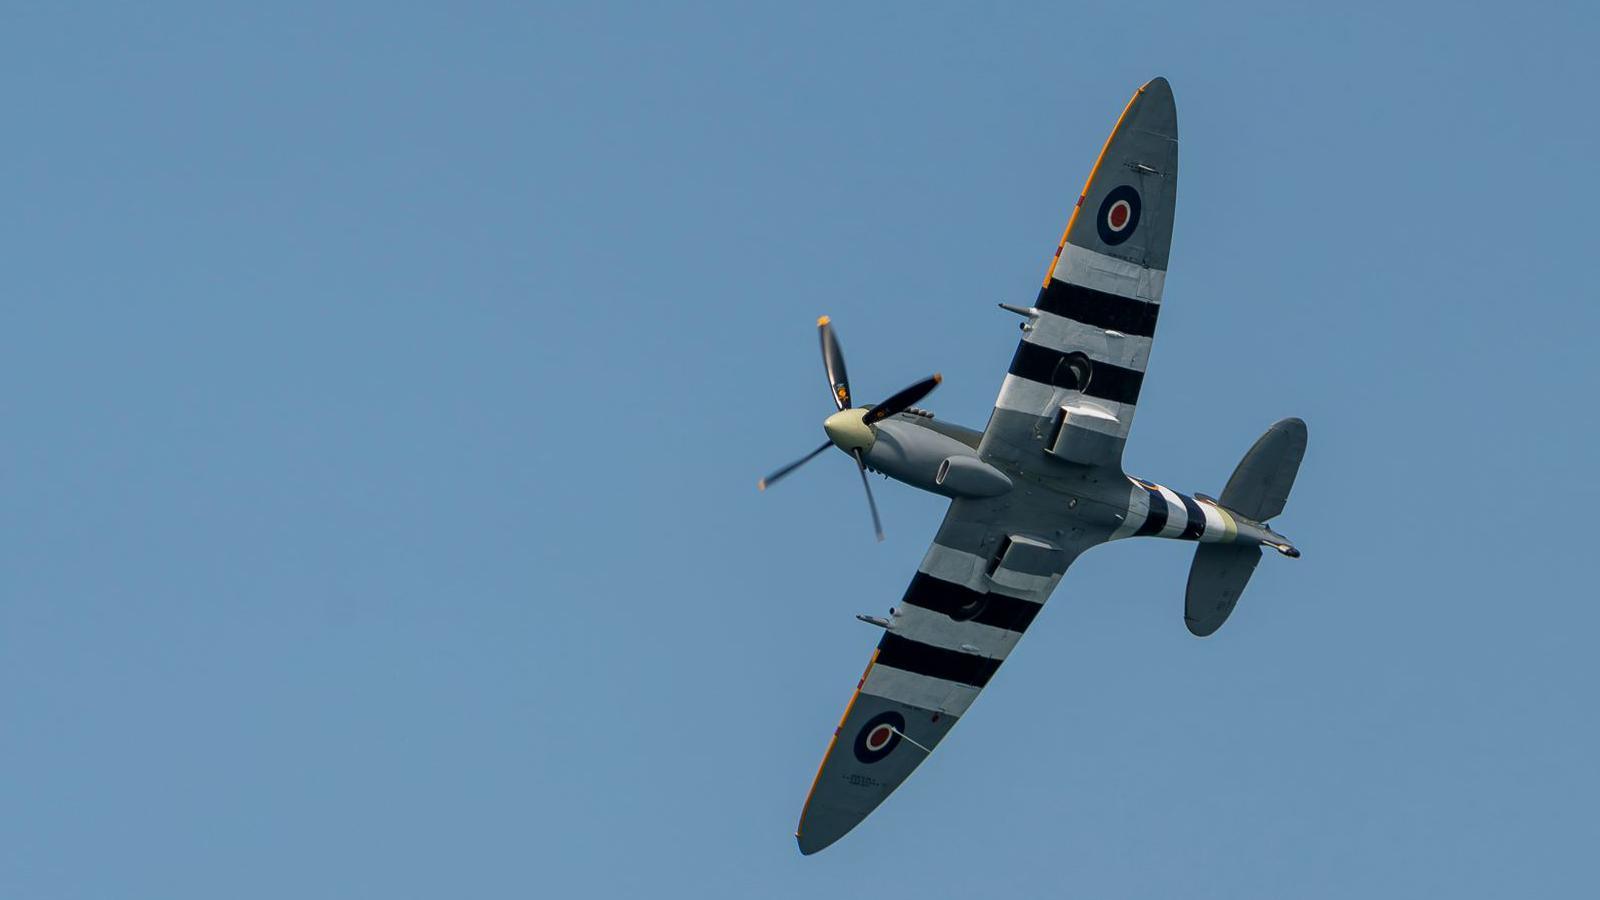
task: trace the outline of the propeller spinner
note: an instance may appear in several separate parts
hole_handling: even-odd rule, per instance
[[[824,420],[823,427],[829,440],[800,459],[777,470],[759,482],[758,487],[764,490],[825,451],[830,446],[835,446],[855,458],[867,497],[877,539],[882,542],[884,534],[875,502],[866,474],[865,454],[875,440],[874,424],[909,408],[928,394],[941,382],[943,376],[935,374],[900,391],[871,408],[852,406],[850,388],[842,351],[828,316],[823,316],[817,321],[825,374],[837,411]]]

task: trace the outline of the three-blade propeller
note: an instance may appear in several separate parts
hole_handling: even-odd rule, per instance
[[[885,536],[867,475],[865,455],[874,439],[873,425],[911,407],[931,392],[943,379],[937,373],[896,393],[874,407],[857,409],[852,407],[850,388],[842,351],[828,317],[824,316],[817,320],[825,374],[837,412],[823,424],[830,440],[803,457],[777,470],[759,482],[758,487],[764,490],[825,451],[830,446],[837,446],[855,458],[867,498],[877,539],[881,542]]]

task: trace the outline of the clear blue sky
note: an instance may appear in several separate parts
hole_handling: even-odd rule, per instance
[[[7,898],[1098,897],[1593,896],[1597,822],[1595,424],[1596,16],[1583,4],[1317,6],[1128,3],[1042,6],[726,7],[397,9],[395,5],[9,5],[0,16],[0,305],[0,895]],[[938,414],[982,427],[1019,333],[995,302],[1030,302],[1086,170],[1130,92],[1157,73],[1172,80],[1181,116],[1182,178],[1165,310],[1128,455],[1131,470],[1185,490],[1216,491],[1259,431],[1286,414],[1310,422],[1311,448],[1282,527],[1306,552],[1298,563],[1269,557],[1225,630],[1197,641],[1180,621],[1189,546],[1125,541],[1082,558],[1020,648],[937,755],[865,825],[819,857],[801,858],[791,832],[828,737],[877,637],[851,617],[896,603],[935,529],[943,502],[879,482],[888,542],[875,545],[852,465],[834,453],[764,495],[756,477],[816,445],[828,410],[812,323],[832,314],[863,398],[942,370]]]

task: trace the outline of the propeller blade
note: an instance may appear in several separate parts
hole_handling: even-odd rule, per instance
[[[930,393],[942,380],[942,374],[934,375],[898,392],[871,409],[864,417],[864,423],[870,425],[903,411],[912,406]]]
[[[876,536],[878,541],[882,542],[885,538],[879,515],[867,476],[867,469],[864,462],[864,455],[862,450],[856,449],[852,453],[858,463],[858,467],[869,504]]]
[[[785,477],[798,468],[811,460],[832,446],[832,442],[826,442],[800,459],[779,469],[758,482],[758,489],[763,490]]]
[[[841,349],[831,326],[831,319],[827,316],[823,316],[818,319],[819,334],[825,370],[830,390],[838,410],[842,411],[851,407],[851,397],[848,379]]]

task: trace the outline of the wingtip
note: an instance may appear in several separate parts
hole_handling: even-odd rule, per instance
[[[817,838],[814,834],[809,840],[801,831],[797,830],[795,836],[799,852],[804,856],[811,856],[830,846],[842,837],[842,833],[828,837]]]
[[[1129,106],[1137,102],[1140,108],[1138,130],[1158,135],[1174,141],[1178,141],[1178,129],[1176,105],[1172,87],[1166,78],[1158,76],[1149,80],[1137,90]]]

